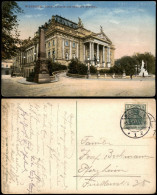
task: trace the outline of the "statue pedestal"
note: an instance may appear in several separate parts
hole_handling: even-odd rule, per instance
[[[51,79],[49,74],[48,67],[46,59],[46,55],[45,40],[45,30],[43,28],[39,27],[39,47],[38,60],[36,62],[35,72],[35,76],[34,81],[38,83],[47,83],[51,82]]]
[[[35,82],[40,83],[49,83],[51,80],[50,76],[48,75],[50,74],[40,73],[38,74],[36,74],[35,77]]]
[[[149,76],[147,71],[144,67],[144,63],[145,64],[143,60],[142,59],[142,63],[139,75],[137,76],[139,76],[143,77],[141,76],[146,77],[144,76]]]
[[[51,82],[51,80],[50,76],[48,72],[47,63],[46,65],[46,60],[38,60],[36,63],[36,69],[35,74],[36,72],[35,76],[34,81],[38,83],[47,83]]]
[[[122,78],[126,78],[126,74],[124,73],[123,72]]]
[[[148,76],[148,74],[147,70],[142,69],[139,74],[139,76],[142,76],[140,77],[144,76]]]

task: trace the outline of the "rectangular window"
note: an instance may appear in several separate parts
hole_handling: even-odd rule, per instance
[[[67,52],[65,55],[66,60],[70,59],[69,58],[69,54]]]
[[[54,63],[55,60],[55,50],[53,50],[52,53],[52,59]]]
[[[50,52],[48,52],[48,58],[50,58]]]
[[[75,49],[75,42],[73,42],[73,46]]]
[[[53,40],[53,46],[55,46],[55,40]]]
[[[49,48],[50,46],[50,41],[48,44]]]
[[[65,46],[68,46],[69,44],[69,42],[67,41],[65,41]]]

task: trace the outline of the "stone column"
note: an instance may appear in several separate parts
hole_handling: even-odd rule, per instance
[[[103,45],[103,47],[102,60],[103,61],[102,64],[104,68],[105,66],[105,49]]]
[[[71,40],[70,43],[70,52],[69,59],[71,59]]]
[[[76,43],[76,56],[78,59],[78,43]]]
[[[99,59],[99,44],[97,44],[97,59]]]
[[[92,43],[92,55],[91,59],[92,61],[92,65],[94,65],[94,43]]]
[[[86,60],[85,51],[85,43],[84,46],[84,62]]]
[[[36,58],[38,58],[38,52],[39,44],[37,42],[36,49],[37,52],[36,53]]]
[[[34,81],[40,83],[46,83],[51,81],[49,74],[48,67],[46,61],[46,56],[45,39],[45,30],[43,28],[39,28],[39,46],[38,61],[36,63],[35,72],[35,76]]]
[[[110,47],[108,48],[109,50],[109,55],[108,53],[109,57],[109,62],[111,62],[110,55]]]
[[[107,49],[107,67],[110,68],[110,46],[108,46]]]
[[[89,58],[91,61],[91,55],[92,57],[91,52],[91,45],[92,43],[90,41],[89,46]]]
[[[64,39],[63,38],[62,49],[62,54],[63,56],[62,56],[64,60]]]

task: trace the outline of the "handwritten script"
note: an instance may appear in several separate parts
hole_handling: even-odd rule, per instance
[[[121,130],[119,121],[124,111],[124,100],[110,100],[93,100],[43,99],[24,99],[6,99],[2,101],[2,128],[1,139],[2,173],[1,177],[2,181],[2,192],[6,194],[30,194],[53,193],[123,193],[153,193],[155,189],[155,140],[153,136],[155,126],[154,113],[148,117],[151,121],[150,129],[147,136],[137,139],[132,139],[126,136]],[[152,112],[155,107],[151,100],[148,100]]]
[[[75,150],[75,130],[74,121],[75,109],[73,108],[66,108],[59,102],[54,104],[48,101],[42,104],[34,103],[25,103],[20,101],[16,103],[4,104],[2,108],[3,116],[2,150],[3,172],[3,189],[6,193],[19,191],[22,186],[22,192],[27,193],[39,193],[43,191],[43,189],[51,189],[56,188],[68,189],[69,177],[69,170],[71,166]]]

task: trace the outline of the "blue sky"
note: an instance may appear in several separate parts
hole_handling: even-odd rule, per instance
[[[73,21],[77,23],[79,17],[81,18],[85,28],[92,31],[96,33],[100,31],[100,25],[102,26],[105,33],[112,41],[116,48],[115,57],[116,59],[125,55],[131,55],[135,52],[139,52],[142,53],[148,51],[155,55],[155,29],[156,6],[155,1],[22,1],[18,2],[19,6],[24,10],[24,14],[20,14],[18,17],[19,21],[19,28],[21,36],[19,36],[23,39],[34,36],[34,34],[38,27],[46,22],[51,19],[52,15],[59,15]],[[75,6],[75,8],[70,8],[67,6]],[[63,7],[56,7],[61,6]]]

